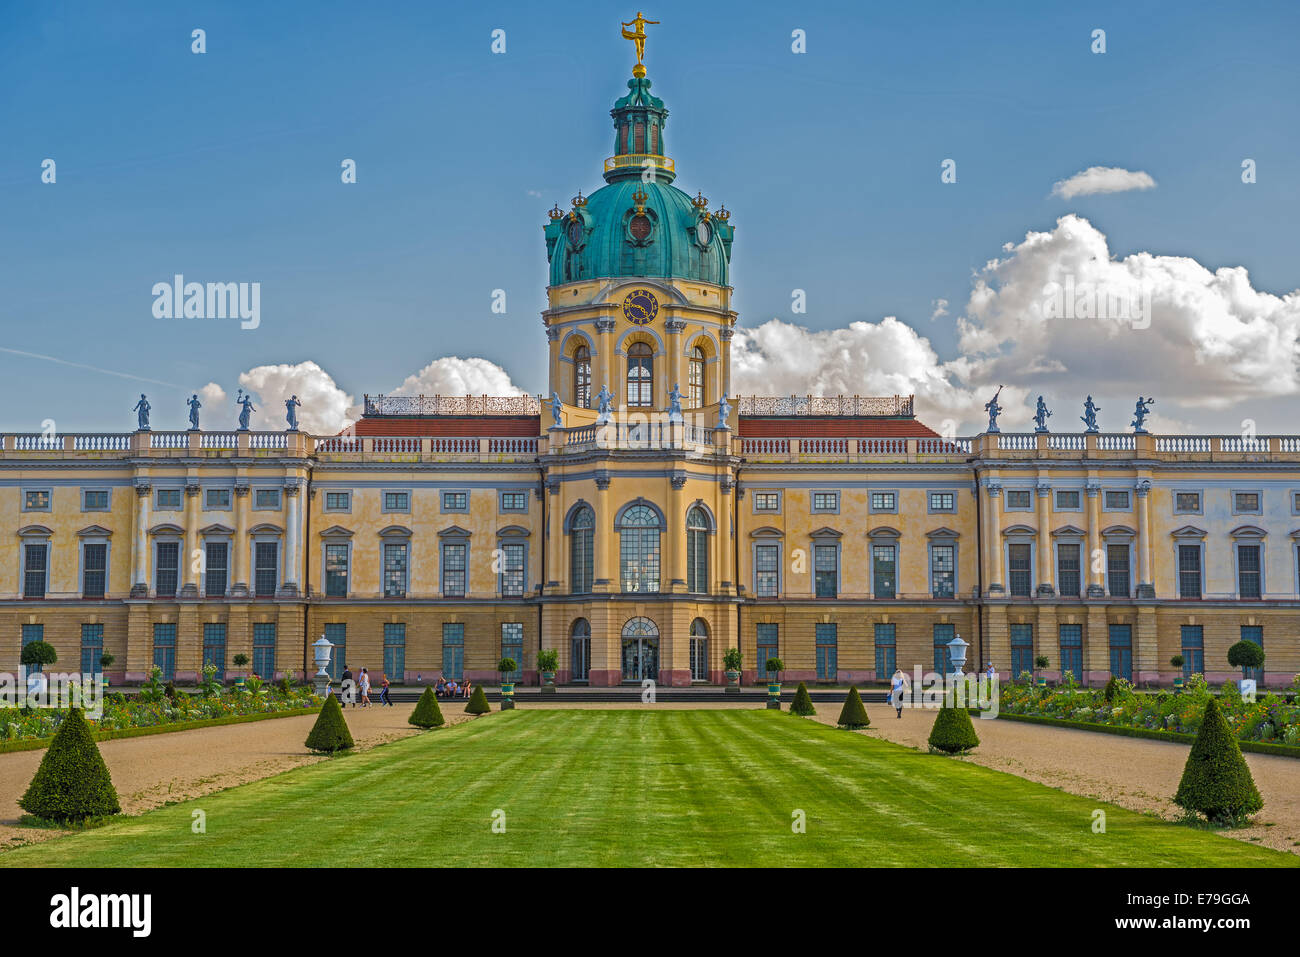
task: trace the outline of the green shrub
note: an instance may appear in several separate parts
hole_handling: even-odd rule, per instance
[[[1205,714],[1187,761],[1173,802],[1191,812],[1199,812],[1212,822],[1237,824],[1262,809],[1263,803],[1237,742],[1224,718],[1217,701],[1211,699],[1207,704]]]
[[[782,658],[772,657],[766,660],[765,665],[767,670],[770,674],[768,681],[775,680],[779,682],[780,678],[780,673],[785,670],[785,664]]]
[[[538,670],[542,672],[555,672],[558,668],[559,658],[557,649],[544,649],[538,652],[537,661]]]
[[[978,746],[979,740],[974,730],[969,713],[965,708],[953,707],[945,704],[937,715],[928,740],[930,750],[950,754],[964,753]]]
[[[504,657],[498,661],[497,671],[501,674],[502,679],[502,683],[508,683],[507,675],[511,674],[519,669],[519,664],[512,658],[508,657]]]
[[[739,648],[729,648],[724,652],[723,661],[724,670],[731,671],[741,671],[742,661],[742,656]]]
[[[1241,668],[1245,677],[1249,670],[1261,668],[1264,664],[1265,656],[1263,648],[1254,642],[1246,640],[1241,640],[1230,647],[1227,654],[1227,658],[1230,665]]]
[[[850,689],[837,721],[838,726],[848,729],[858,729],[868,727],[870,723],[865,707],[855,686]]]
[[[72,707],[49,746],[34,777],[18,805],[40,819],[58,822],[73,822],[120,813],[120,804],[108,770],[80,710]]]
[[[1112,675],[1105,685],[1103,696],[1106,702],[1113,704],[1118,692],[1118,678]]]
[[[408,719],[409,724],[426,729],[440,727],[446,723],[442,713],[434,691],[431,687],[426,687],[413,712]]]
[[[44,666],[54,664],[57,660],[57,654],[53,646],[42,640],[30,642],[22,648],[20,658],[21,664],[30,668],[35,666],[38,670]]]
[[[326,699],[314,725],[306,740],[305,745],[309,750],[326,753],[333,753],[353,748],[354,743],[336,696],[331,694]]]
[[[468,702],[465,708],[465,713],[477,715],[489,713],[491,709],[482,685],[477,685],[474,689]]]
[[[795,715],[806,716],[811,716],[817,714],[804,682],[800,682],[793,700],[790,707],[790,713]]]

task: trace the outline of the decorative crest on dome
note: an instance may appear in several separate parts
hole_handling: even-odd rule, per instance
[[[643,190],[639,188],[632,194],[632,199],[635,205],[636,211],[639,214],[644,212],[645,206],[649,198],[647,193]]]
[[[588,201],[583,195],[580,189],[577,195],[571,201],[574,208],[581,208],[586,206]]]
[[[698,210],[705,212],[707,212],[708,200],[707,198],[703,197],[701,193],[697,190],[697,196],[691,200],[692,205]]]
[[[731,212],[726,209],[723,204],[714,215],[719,220],[725,223],[730,219]]]
[[[562,218],[563,214],[559,208],[557,203],[548,213],[549,218],[553,221]]]

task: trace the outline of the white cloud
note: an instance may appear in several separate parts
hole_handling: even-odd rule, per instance
[[[239,375],[239,384],[253,394],[257,411],[253,417],[253,428],[275,430],[286,429],[285,400],[296,394],[302,404],[298,411],[301,428],[305,431],[320,434],[338,433],[353,423],[348,414],[354,398],[336,385],[332,377],[315,362],[308,360],[294,365],[284,364],[259,366]]]
[[[508,373],[500,366],[484,358],[442,357],[431,362],[414,375],[409,376],[389,395],[488,395],[503,396],[524,394],[512,382]]]
[[[1117,167],[1093,166],[1055,184],[1051,194],[1068,200],[1081,196],[1150,189],[1156,186],[1155,180],[1145,171],[1131,171]]]
[[[948,314],[948,308],[950,304],[947,299],[940,298],[932,301],[932,305],[934,309],[931,316],[932,321]]]
[[[214,411],[226,407],[227,393],[220,385],[214,382],[210,382],[196,391],[200,398],[202,409],[206,410],[210,409]]]

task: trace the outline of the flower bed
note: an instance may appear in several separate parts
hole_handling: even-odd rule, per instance
[[[1136,693],[1124,679],[1112,679],[1109,700],[1106,691],[1079,688],[1070,682],[1053,689],[1039,688],[1027,683],[1015,683],[1001,688],[1000,709],[1004,714],[1040,717],[1086,724],[1194,735],[1200,726],[1211,692],[1202,675],[1192,675],[1181,693]],[[1268,693],[1250,704],[1243,701],[1235,683],[1227,681],[1219,695],[1220,707],[1238,740],[1300,747],[1300,704],[1289,703],[1277,693]]]

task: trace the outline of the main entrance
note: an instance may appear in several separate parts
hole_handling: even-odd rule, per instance
[[[629,620],[624,626],[622,632],[622,681],[638,681],[648,678],[657,681],[659,666],[659,635],[657,627],[649,618],[638,617]]]

